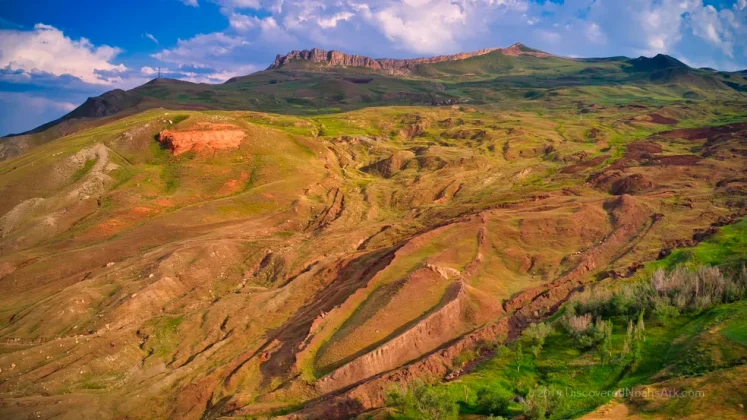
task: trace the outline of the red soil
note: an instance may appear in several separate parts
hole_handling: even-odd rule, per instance
[[[650,190],[654,188],[654,183],[646,177],[640,174],[635,174],[618,180],[613,183],[611,189],[611,193],[615,195],[630,194],[640,193],[641,192]]]
[[[592,159],[573,165],[567,166],[560,171],[563,173],[567,173],[571,174],[580,172],[592,167],[598,165],[602,163],[610,157],[610,155],[601,155]]]
[[[721,134],[728,134],[747,129],[747,123],[738,123],[721,126],[681,129],[674,130],[660,134],[666,138],[676,139],[678,138],[688,140],[706,139]]]
[[[192,129],[184,131],[163,130],[159,135],[159,141],[167,145],[172,151],[175,156],[192,150],[199,152],[206,150],[214,151],[219,150],[234,149],[238,148],[245,135],[244,131],[236,126],[228,124],[213,124],[207,123],[198,125]]]
[[[673,125],[678,123],[679,121],[675,119],[663,116],[655,113],[648,116],[652,119],[650,121],[653,123],[658,124]]]
[[[651,161],[655,164],[665,166],[675,165],[680,166],[691,166],[696,164],[702,159],[698,156],[694,155],[674,155],[672,156],[660,156],[656,157]]]
[[[663,149],[662,149],[661,145],[651,141],[638,141],[631,143],[627,146],[627,150],[626,157],[632,159],[639,161],[644,158],[650,157],[651,154],[661,153]]]

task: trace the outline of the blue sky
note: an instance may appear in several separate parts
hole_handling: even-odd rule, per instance
[[[670,54],[695,67],[712,67],[729,71],[747,68],[747,0],[309,0],[131,0],[124,2],[41,0],[0,0],[0,135],[28,130],[67,113],[87,98],[115,88],[129,89],[151,80],[159,66],[165,76],[198,82],[215,83],[266,68],[278,53],[304,48],[319,47],[378,57],[399,58],[434,55],[521,43],[553,53],[572,57]]]

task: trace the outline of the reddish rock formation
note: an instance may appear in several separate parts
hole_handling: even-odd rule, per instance
[[[212,151],[238,148],[245,135],[244,131],[236,126],[228,124],[199,124],[189,130],[181,131],[164,130],[159,135],[159,141],[169,147],[175,156],[185,153],[191,150],[198,152],[206,150]]]
[[[640,174],[634,174],[618,180],[612,184],[610,192],[615,195],[630,194],[635,194],[653,189],[655,185],[650,179]]]
[[[629,246],[639,235],[643,235],[658,219],[652,217],[650,210],[628,195],[623,195],[605,204],[612,217],[614,228],[600,244],[590,249],[573,269],[553,282],[538,287],[527,289],[505,303],[505,309],[510,315],[502,318],[494,323],[482,327],[402,367],[374,376],[317,400],[298,412],[282,417],[290,420],[350,418],[362,412],[383,406],[386,402],[386,397],[393,385],[406,384],[416,378],[435,380],[442,378],[453,371],[455,358],[466,350],[472,350],[486,342],[503,342],[517,338],[528,323],[539,321],[551,314],[576,290],[587,282],[589,274],[619,254],[621,249]]]
[[[420,356],[429,352],[463,332],[464,326],[462,319],[465,308],[467,295],[462,283],[458,282],[448,292],[451,296],[446,304],[405,332],[383,345],[343,366],[316,382],[316,388],[324,394],[340,389],[370,377],[396,368],[416,359]]]
[[[355,67],[363,67],[395,74],[408,74],[418,65],[461,60],[498,51],[510,56],[529,55],[539,57],[546,57],[551,56],[546,53],[529,49],[521,44],[515,44],[507,48],[498,48],[484,49],[473,52],[439,56],[427,58],[405,59],[375,59],[363,56],[347,54],[339,51],[328,51],[315,48],[310,50],[292,51],[285,55],[277,55],[275,61],[268,69],[280,68],[294,61],[306,61],[334,66]]]

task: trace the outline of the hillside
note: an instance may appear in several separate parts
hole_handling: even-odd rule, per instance
[[[395,64],[410,74],[394,76],[385,69],[340,66],[317,52],[318,62],[298,53],[271,69],[214,86],[159,79],[127,92],[118,91],[87,102],[70,118],[25,137],[30,143],[0,163],[0,418],[165,418],[196,419],[284,417],[289,419],[424,418],[423,400],[466,418],[539,416],[527,401],[536,402],[539,390],[567,388],[596,392],[630,388],[709,390],[708,404],[603,396],[548,407],[550,418],[603,418],[610,412],[675,419],[721,413],[725,419],[743,417],[747,344],[744,338],[747,180],[747,100],[728,83],[745,84],[741,75],[694,70],[670,57],[572,60],[529,50],[513,56],[500,49],[467,57]],[[626,327],[640,318],[647,328],[631,343]],[[592,322],[574,336],[570,324]],[[537,351],[537,325],[547,328]]]
[[[740,99],[747,90],[747,79],[743,72],[727,73],[692,68],[669,56],[629,58],[573,59],[556,56],[518,44],[505,48],[497,48],[446,56],[406,60],[376,59],[333,51],[314,50],[296,51],[278,57],[267,70],[232,79],[221,85],[198,84],[170,79],[156,79],[129,91],[115,90],[89,100],[65,116],[22,135],[4,138],[0,143],[0,159],[15,156],[39,144],[96,124],[96,119],[107,116],[123,117],[143,110],[155,108],[206,110],[252,110],[290,115],[311,115],[348,111],[377,106],[408,105],[444,106],[459,104],[483,105],[496,109],[510,109],[515,106],[545,106],[545,102],[571,104],[591,98],[611,104],[634,101],[648,105],[657,105],[668,101],[710,99]]]

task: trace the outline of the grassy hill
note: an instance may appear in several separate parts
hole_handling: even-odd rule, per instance
[[[691,68],[672,57],[660,54],[653,58],[641,57],[634,59],[619,57],[595,59],[573,59],[554,56],[540,52],[542,56],[509,54],[506,50],[497,50],[487,54],[451,61],[419,64],[406,74],[391,74],[384,71],[361,67],[343,67],[300,60],[246,76],[234,78],[221,85],[198,84],[170,79],[156,79],[129,91],[115,90],[89,100],[62,118],[39,127],[23,135],[4,139],[0,147],[0,158],[14,156],[34,146],[85,127],[97,125],[96,119],[112,115],[121,117],[150,108],[231,110],[253,110],[292,115],[312,115],[354,110],[367,107],[401,105],[427,105],[432,106],[462,104],[483,105],[498,109],[510,109],[517,106],[544,106],[548,103],[570,104],[586,100],[590,94],[597,100],[607,100],[615,104],[624,101],[655,105],[670,101],[724,98],[738,100],[747,89],[747,80],[742,72],[729,73]],[[539,52],[526,46],[519,46],[528,52]]]
[[[666,57],[571,60],[557,57],[511,56],[494,52],[456,62],[425,63],[405,76],[300,62],[212,86],[158,79],[132,91],[90,101],[84,109],[109,116],[70,119],[26,138],[35,141],[0,164],[0,417],[181,418],[350,418],[360,415],[422,418],[435,399],[440,414],[466,417],[539,415],[540,390],[569,388],[596,393],[624,388],[708,390],[707,404],[691,400],[624,399],[607,394],[546,404],[545,415],[563,418],[621,413],[633,416],[743,416],[744,316],[743,290],[708,302],[694,309],[684,293],[659,294],[652,281],[657,269],[689,286],[666,290],[691,291],[696,277],[678,270],[717,266],[723,275],[703,270],[703,284],[728,284],[744,264],[747,151],[747,108],[741,94],[723,81],[737,83],[737,75],[688,69]],[[412,105],[414,95],[461,99],[447,106]],[[630,341],[626,326],[642,317],[646,340]],[[571,333],[569,307],[595,327]],[[534,350],[540,323],[547,325],[542,349]],[[645,314],[633,298],[646,290]],[[411,391],[390,396],[409,384]]]

